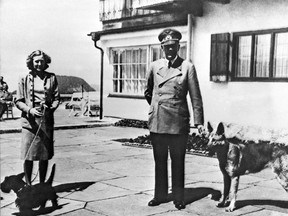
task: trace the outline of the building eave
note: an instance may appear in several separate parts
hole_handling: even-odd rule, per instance
[[[87,36],[92,36],[92,40],[93,39],[93,35],[98,35],[98,36],[114,34],[121,33],[131,32],[135,32],[139,31],[155,29],[160,28],[165,28],[171,26],[183,26],[187,25],[187,20],[182,20],[171,23],[163,23],[155,24],[147,26],[134,26],[136,27],[131,26],[114,29],[111,29],[99,31],[90,32]]]

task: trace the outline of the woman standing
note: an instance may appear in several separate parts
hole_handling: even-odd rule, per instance
[[[29,70],[28,75],[20,78],[18,85],[17,97],[15,101],[16,107],[22,111],[21,119],[22,133],[21,157],[24,161],[24,168],[26,183],[31,185],[31,178],[33,167],[33,161],[39,161],[39,174],[40,182],[45,182],[48,165],[48,161],[54,156],[54,142],[53,138],[54,124],[54,112],[58,106],[60,97],[58,90],[58,85],[55,74],[44,71],[50,66],[47,65],[51,63],[51,58],[46,54],[40,50],[36,50],[29,55],[26,62]]]

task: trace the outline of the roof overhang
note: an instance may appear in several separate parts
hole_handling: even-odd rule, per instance
[[[171,23],[159,23],[161,24],[157,24],[146,26],[137,26],[133,27],[133,26],[126,27],[114,29],[110,29],[106,30],[92,32],[88,34],[87,35],[87,36],[91,36],[93,41],[98,41],[102,35],[116,34],[119,33],[133,32],[138,31],[155,29],[159,28],[163,28],[171,26]],[[187,20],[183,20],[185,21],[173,22],[173,25],[178,26],[183,26],[187,25]]]
[[[167,12],[174,12],[174,13],[178,11],[184,11],[187,13],[192,14],[195,16],[202,16],[203,14],[203,1],[201,0],[176,0],[172,1],[164,1],[160,3],[150,4],[137,7],[137,9],[150,10],[160,11]]]

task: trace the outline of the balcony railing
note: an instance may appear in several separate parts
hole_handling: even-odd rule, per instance
[[[159,0],[149,0],[151,1],[144,0],[146,1],[140,0],[100,0],[100,8],[99,13],[100,21],[114,20],[119,19],[127,18],[135,16],[138,16],[150,14],[160,13],[162,11],[156,10],[150,10],[138,8],[141,6],[147,4],[147,2],[150,2],[150,4],[155,2],[159,2]]]
[[[164,12],[169,13],[183,12],[184,13],[190,13],[196,16],[202,16],[203,10],[202,6],[203,2],[202,0],[99,0],[100,4],[100,11],[99,9],[100,17],[100,21],[105,21],[121,19],[137,16],[153,14]],[[205,0],[216,3],[226,4],[230,2],[230,0]]]

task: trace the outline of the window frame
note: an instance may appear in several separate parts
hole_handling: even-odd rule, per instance
[[[109,50],[109,57],[110,61],[109,65],[112,66],[112,92],[109,93],[108,97],[128,98],[140,99],[144,99],[144,91],[143,94],[139,93],[137,94],[124,92],[120,92],[120,86],[116,87],[118,92],[114,92],[114,80],[118,80],[118,82],[122,79],[118,77],[116,78],[115,79],[113,75],[114,71],[114,66],[116,65],[113,61],[113,51],[118,51],[122,50],[122,52],[125,50],[129,50],[138,49],[142,48],[142,49],[146,48],[146,63],[145,80],[146,82],[146,74],[149,68],[153,58],[153,48],[160,48],[160,52],[162,52],[161,45],[162,44],[149,44],[145,45],[126,46],[118,47],[110,47]],[[187,41],[182,41],[184,42],[180,42],[180,47],[185,46],[186,46],[186,54],[187,52]],[[118,55],[118,60],[117,67],[119,67],[119,57]],[[182,58],[186,59],[186,55],[185,57],[181,56]]]
[[[233,43],[232,62],[232,66],[231,81],[245,81],[249,82],[253,81],[268,82],[288,82],[288,76],[287,78],[279,77],[273,77],[274,60],[275,42],[275,35],[278,33],[286,33],[288,32],[288,28],[282,28],[278,29],[274,29],[262,30],[255,31],[235,32],[233,34]],[[258,35],[263,35],[266,34],[270,34],[271,36],[270,42],[269,63],[269,77],[255,77],[255,63],[254,59],[255,53],[255,36]],[[250,68],[249,77],[238,77],[236,76],[237,68],[237,62],[239,46],[239,37],[241,37],[242,36],[252,36],[251,49]],[[288,75],[288,70],[287,73]]]
[[[143,49],[145,48],[147,53],[146,54],[146,59],[148,60],[149,47],[146,45],[136,45],[138,46],[134,46],[116,47],[112,47],[109,49],[110,67],[111,65],[113,69],[112,74],[112,92],[109,93],[108,97],[114,97],[133,98],[144,98],[144,92],[143,94],[131,93],[124,92],[120,92],[121,84],[117,87],[117,91],[119,92],[114,92],[114,80],[118,80],[119,84],[121,80],[125,80],[127,79],[119,77],[119,74],[117,78],[114,78],[114,75],[113,77],[115,63],[113,63],[113,51],[118,51],[124,52],[122,51],[127,50],[131,51],[137,49]],[[149,62],[147,60],[146,63],[146,72],[149,66]],[[120,65],[119,57],[118,55],[118,60],[117,67],[121,66]],[[138,81],[146,79],[146,74],[144,79],[137,79]],[[131,81],[133,80],[131,77]]]

